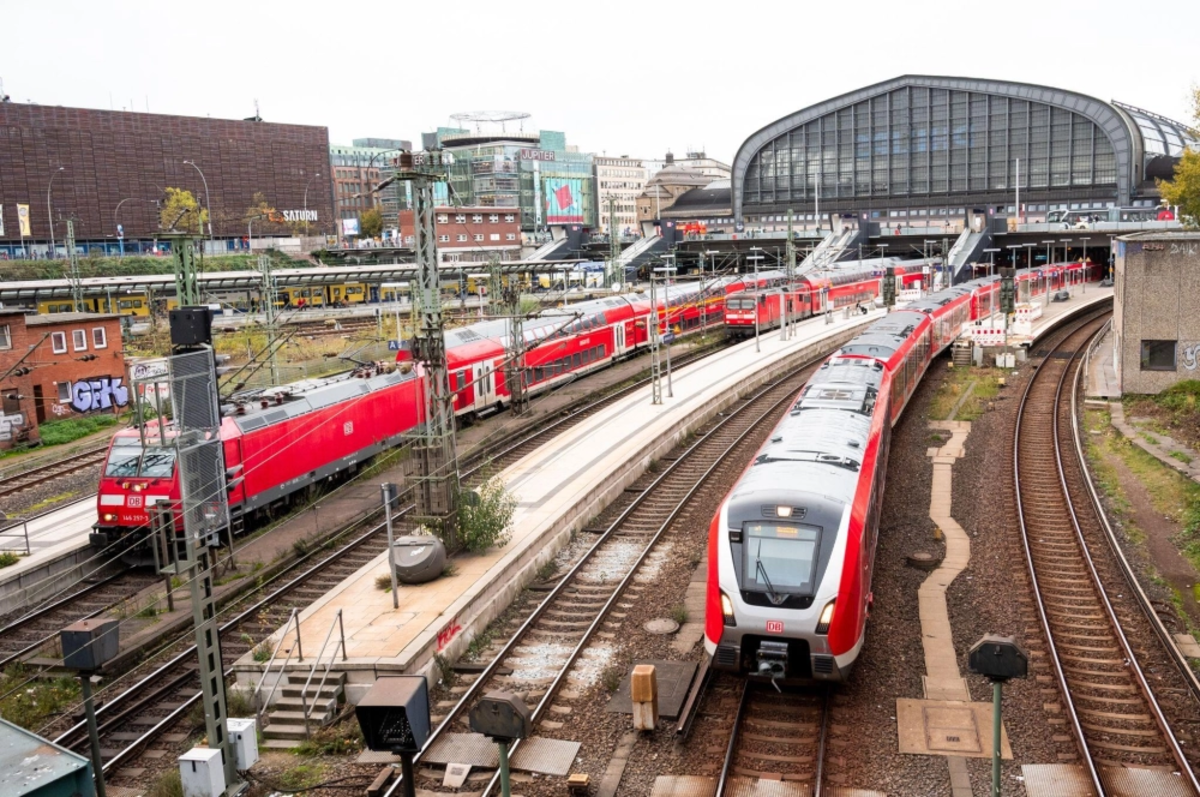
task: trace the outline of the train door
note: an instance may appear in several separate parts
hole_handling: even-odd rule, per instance
[[[626,330],[624,324],[619,323],[614,325],[614,356],[619,356],[625,352],[626,345],[625,340]]]
[[[494,400],[494,375],[486,363],[477,363],[472,366],[475,386],[475,400],[474,404],[476,409],[483,409],[491,405]]]

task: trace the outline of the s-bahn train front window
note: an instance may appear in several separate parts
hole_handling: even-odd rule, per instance
[[[765,593],[776,606],[792,595],[812,595],[820,538],[820,529],[812,526],[766,521],[746,522],[743,527],[745,541],[742,547],[742,590]]]
[[[136,439],[125,442],[117,442],[112,448],[105,472],[105,476],[118,477],[167,478],[172,477],[176,453],[174,447],[142,446]]]

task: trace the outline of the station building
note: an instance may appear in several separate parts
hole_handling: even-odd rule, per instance
[[[167,187],[186,189],[209,211],[215,238],[238,239],[247,234],[246,214],[258,192],[289,219],[308,218],[314,232],[333,232],[333,184],[329,176],[329,139],[326,127],[270,123],[256,119],[232,120],[49,106],[5,102],[0,107],[0,256],[16,257],[23,241],[28,254],[46,255],[51,237],[51,214],[54,220],[53,239],[62,254],[67,219],[73,219],[76,241],[115,244],[120,233],[127,239],[153,237],[159,230],[158,206]]]
[[[1121,393],[1155,394],[1183,380],[1200,380],[1200,232],[1146,232],[1117,238],[1114,279],[1113,364]]]
[[[21,310],[0,309],[0,449],[39,441],[38,426],[41,422],[97,413],[118,413],[128,408],[130,397],[125,377],[125,363],[120,315],[73,312],[27,315]]]
[[[925,227],[941,218],[963,219],[972,209],[998,215],[1017,216],[1017,196],[1020,192],[1020,219],[1034,220],[1055,209],[1078,210],[1155,206],[1159,200],[1155,178],[1170,178],[1186,144],[1195,142],[1185,125],[1121,102],[1107,102],[1068,90],[1013,82],[953,77],[906,75],[853,91],[792,113],[757,130],[740,147],[732,167],[732,212],[740,227],[760,227],[782,221],[789,208],[798,212],[801,227],[813,225],[816,213],[865,213],[876,223]]]

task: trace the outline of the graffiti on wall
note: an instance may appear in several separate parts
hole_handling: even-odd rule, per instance
[[[1191,344],[1181,343],[1182,364],[1184,368],[1190,371],[1195,371],[1200,363],[1200,343]]]
[[[10,414],[0,414],[0,441],[12,441],[14,430],[25,425],[25,418],[23,413],[12,413]]]
[[[71,405],[76,411],[83,413],[127,406],[129,399],[128,387],[124,386],[122,377],[100,376],[85,380],[77,381],[70,386]]]

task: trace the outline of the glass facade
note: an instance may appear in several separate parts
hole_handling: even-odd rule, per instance
[[[1116,194],[1119,168],[1112,143],[1102,129],[1083,115],[1041,102],[973,91],[908,84],[839,108],[778,135],[751,154],[742,188],[742,207],[748,212],[803,203],[848,200],[861,204],[882,198],[909,198],[922,201],[952,202],[956,196],[976,201],[1011,196],[1017,184],[1016,162],[1019,158],[1021,191],[1079,193],[1081,189],[1100,189]]]
[[[560,190],[564,183],[579,189],[583,224],[593,226],[597,221],[592,158],[590,154],[542,149],[534,150],[519,143],[496,143],[453,152],[455,162],[449,167],[450,201],[469,206],[519,209],[521,229],[532,230],[546,227],[548,191]],[[553,159],[530,158],[531,151],[544,152]]]
[[[1199,143],[1186,126],[1174,121],[1130,105],[1114,102],[1115,106],[1127,112],[1134,120],[1142,134],[1145,152],[1149,155],[1166,155],[1177,158],[1181,157],[1185,148],[1189,146],[1194,147]]]

